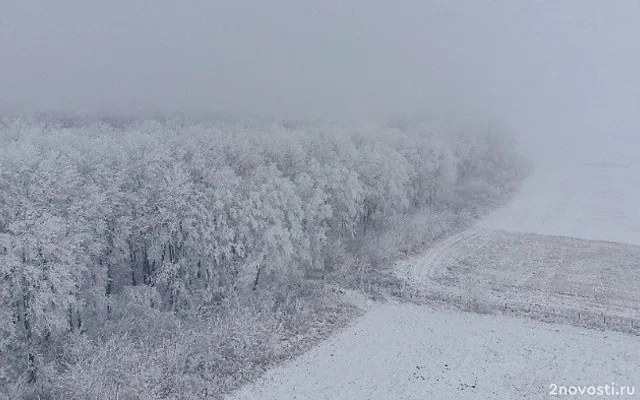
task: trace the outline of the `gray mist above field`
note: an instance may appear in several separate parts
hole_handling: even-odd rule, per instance
[[[321,3],[278,0],[268,2],[236,1],[168,1],[116,0],[99,4],[77,0],[54,2],[39,0],[29,2],[5,1],[0,4],[0,52],[2,60],[0,79],[0,113],[26,113],[50,110],[87,113],[146,114],[157,112],[256,114],[288,118],[375,119],[407,115],[445,115],[455,120],[498,121],[510,131],[521,132],[526,149],[554,155],[599,151],[612,140],[628,148],[640,123],[640,40],[640,3],[633,1],[604,2],[598,1],[454,0],[348,1],[328,0]]]

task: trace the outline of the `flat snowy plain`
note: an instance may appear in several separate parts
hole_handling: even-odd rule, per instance
[[[564,396],[562,388],[576,390],[607,385],[618,394],[626,386],[635,388],[635,394],[609,395],[604,398],[640,398],[640,165],[587,160],[559,165],[538,167],[509,205],[481,220],[471,229],[447,239],[422,256],[399,262],[396,268],[398,274],[427,297],[426,306],[394,303],[368,305],[367,313],[346,329],[306,354],[269,372],[260,380],[244,387],[233,395],[232,399],[527,399],[574,397],[594,398],[590,395]]]

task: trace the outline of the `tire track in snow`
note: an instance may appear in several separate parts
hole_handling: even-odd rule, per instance
[[[444,272],[444,261],[454,256],[459,248],[479,238],[486,233],[485,229],[474,227],[453,235],[439,242],[434,246],[425,254],[407,261],[402,264],[403,266],[398,269],[399,275],[404,278],[409,280],[412,284],[423,285],[428,281],[433,280]]]
[[[438,243],[423,256],[398,265],[398,274],[420,291],[418,297],[429,303],[444,304],[463,310],[484,313],[504,313],[552,322],[558,322],[586,327],[610,329],[640,335],[640,307],[637,302],[637,273],[629,261],[637,251],[633,246],[618,244],[619,252],[613,259],[609,247],[617,245],[577,239],[495,231],[484,228],[473,228],[454,235]],[[601,258],[591,259],[602,250]],[[628,280],[621,279],[625,275]]]

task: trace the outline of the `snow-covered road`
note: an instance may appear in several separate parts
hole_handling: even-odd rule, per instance
[[[513,202],[479,222],[472,230],[448,239],[423,256],[397,264],[399,274],[423,290],[461,304],[472,302],[471,310],[496,313],[486,314],[456,311],[446,307],[385,304],[372,306],[365,316],[325,343],[293,361],[271,371],[256,383],[242,388],[232,399],[499,399],[563,397],[550,395],[551,386],[636,386],[635,396],[606,396],[612,398],[640,398],[640,337],[632,334],[640,325],[640,246],[640,214],[640,167],[634,164],[583,160],[577,162],[539,168],[525,183]],[[535,319],[521,318],[526,307]],[[499,310],[502,304],[513,313]]]

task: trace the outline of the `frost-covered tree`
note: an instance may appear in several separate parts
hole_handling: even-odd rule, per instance
[[[45,116],[38,118],[3,119],[0,124],[0,322],[0,351],[0,387],[34,387],[46,373],[77,374],[88,358],[100,364],[111,379],[118,376],[119,365],[106,366],[109,354],[119,355],[129,367],[135,365],[125,353],[140,354],[154,346],[157,359],[182,323],[204,324],[239,299],[280,299],[295,295],[296,284],[315,281],[335,272],[358,274],[345,259],[371,251],[394,253],[401,244],[384,239],[397,232],[403,220],[419,213],[436,225],[421,228],[439,233],[446,228],[437,216],[454,214],[500,198],[518,178],[518,161],[508,154],[512,147],[497,135],[463,133],[454,138],[410,120],[396,125],[339,126],[331,124],[213,121],[192,122],[178,117],[143,121],[132,119],[59,119]],[[163,368],[156,365],[143,372],[144,378],[120,381],[138,388],[164,381],[153,375]],[[217,363],[184,363],[178,368],[202,375],[202,365],[225,365],[219,358]],[[92,391],[98,394],[104,381],[97,379]],[[95,354],[91,353],[104,342],[108,344]],[[156,387],[148,393],[163,392]]]

